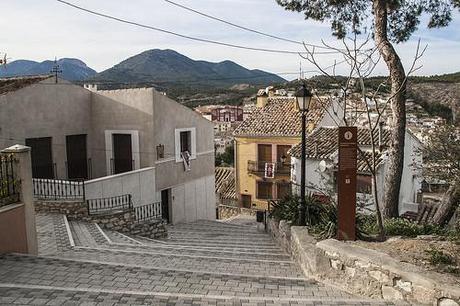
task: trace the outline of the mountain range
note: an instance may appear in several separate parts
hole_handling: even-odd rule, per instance
[[[4,68],[0,67],[0,77],[22,76],[29,75],[38,75],[49,74],[55,65],[55,61],[48,60],[41,62],[37,62],[29,60],[16,60],[6,65]],[[61,77],[70,81],[79,81],[87,79],[95,75],[96,71],[87,66],[84,62],[78,59],[70,58],[64,58],[57,61],[59,68],[62,72]]]
[[[104,82],[137,83],[154,83],[161,86],[179,86],[183,85],[188,86],[204,85],[211,86],[229,86],[242,83],[254,85],[265,85],[273,83],[284,82],[285,80],[277,75],[259,70],[249,70],[231,61],[224,61],[216,63],[191,59],[173,50],[164,50],[154,49],[140,53],[121,62],[113,67],[95,75],[92,80]]]
[[[216,63],[191,59],[173,50],[166,50],[152,49],[131,57],[100,73],[88,67],[85,63],[78,59],[64,58],[56,61],[62,71],[61,77],[70,81],[86,81],[107,84],[147,84],[162,87],[179,87],[183,86],[194,87],[200,86],[213,87],[229,87],[236,84],[265,85],[286,81],[277,75],[259,70],[249,70],[231,61],[224,61]],[[0,68],[0,77],[49,74],[55,65],[54,61],[37,62],[28,60],[17,60],[6,65],[5,69]]]

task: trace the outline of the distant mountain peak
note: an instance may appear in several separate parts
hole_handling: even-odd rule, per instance
[[[46,60],[42,62],[38,62],[27,60],[16,60],[6,65],[6,69],[0,69],[0,77],[20,76],[29,75],[42,75],[49,74],[54,66],[54,60]],[[81,81],[89,78],[95,75],[96,71],[90,68],[81,60],[74,58],[63,58],[56,61],[62,71],[61,77],[70,81]]]
[[[109,81],[127,83],[153,83],[163,85],[197,85],[227,87],[237,84],[246,83],[253,85],[264,85],[286,81],[279,76],[259,70],[249,70],[238,64],[229,60],[216,63],[200,60],[194,60],[174,50],[168,49],[163,50],[159,49],[151,49],[135,55],[104,71],[96,75],[92,80],[99,81]]]

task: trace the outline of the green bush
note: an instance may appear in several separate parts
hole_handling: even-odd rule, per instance
[[[454,265],[456,262],[454,258],[448,254],[447,254],[442,251],[434,249],[430,249],[432,250],[427,250],[426,253],[430,255],[430,263],[433,265]]]
[[[323,202],[311,195],[306,195],[307,218],[306,222],[308,225],[310,232],[316,236],[323,238],[330,238],[336,236],[337,226],[337,216],[336,207],[332,204],[327,202]],[[299,217],[300,197],[297,195],[289,195],[273,205],[273,209],[271,211],[270,216],[278,220],[286,220],[298,225]]]
[[[443,235],[447,232],[444,229],[438,226],[429,224],[418,224],[409,220],[400,218],[392,218],[384,221],[384,225],[385,231],[388,236],[392,236],[415,237],[419,235]]]

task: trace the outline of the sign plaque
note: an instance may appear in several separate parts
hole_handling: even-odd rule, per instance
[[[338,170],[337,182],[338,184],[338,231],[337,238],[340,240],[356,240],[356,235],[355,225],[356,223],[356,205],[357,177],[357,127],[339,127],[339,147]]]
[[[265,167],[264,176],[266,178],[274,178],[274,172],[275,164],[273,163],[265,163]]]

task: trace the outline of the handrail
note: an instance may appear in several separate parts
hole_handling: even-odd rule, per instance
[[[103,198],[90,199],[86,200],[88,212],[89,215],[99,214],[112,212],[117,211],[128,211],[132,209],[132,198],[131,194],[123,194],[125,195],[111,197]]]
[[[139,222],[155,219],[161,219],[162,215],[162,211],[161,202],[156,202],[154,203],[140,206],[134,207],[134,213],[136,221]]]
[[[19,181],[15,172],[15,163],[17,162],[16,158],[12,155],[6,155],[4,156],[0,156],[0,207],[11,204],[19,202],[19,194],[20,192]]]
[[[33,178],[33,189],[35,197],[41,199],[64,200],[74,199],[77,200],[85,200],[85,184],[83,180],[73,180],[47,179]]]
[[[260,161],[256,161],[248,160],[247,171],[251,173],[264,173],[265,171],[265,165],[268,163],[272,163],[270,162]],[[287,175],[291,173],[291,168],[293,167],[289,164],[284,163],[280,162],[273,162],[273,164],[275,164],[274,174],[277,175]]]

